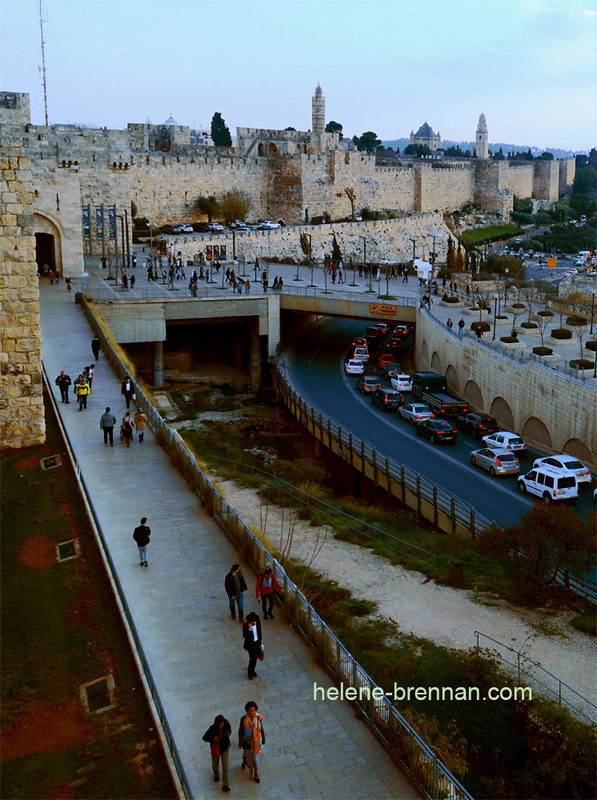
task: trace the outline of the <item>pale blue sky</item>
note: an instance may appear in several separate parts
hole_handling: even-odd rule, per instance
[[[50,123],[71,122],[122,128],[129,122],[163,122],[171,113],[180,124],[209,127],[214,110],[222,113],[234,136],[235,126],[310,129],[312,92],[319,81],[326,97],[326,119],[341,122],[347,136],[373,129],[383,140],[406,136],[425,120],[447,140],[472,140],[481,110],[487,115],[490,141],[581,150],[597,145],[597,0],[295,0],[44,0],[46,55]],[[39,0],[0,0],[0,89],[30,92],[33,122],[43,124],[43,96],[40,72]]]

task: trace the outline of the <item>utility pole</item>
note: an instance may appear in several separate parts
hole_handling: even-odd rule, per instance
[[[45,123],[46,127],[49,126],[48,112],[47,91],[45,56],[45,45],[43,25],[43,11],[42,0],[39,0],[39,16],[40,24],[41,44],[42,66],[42,77],[44,93]]]

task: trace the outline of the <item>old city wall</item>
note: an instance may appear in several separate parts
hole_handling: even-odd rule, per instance
[[[421,186],[419,203],[415,210],[424,212],[437,210],[454,211],[474,198],[474,167],[470,164],[461,164],[457,163],[446,165],[440,163],[421,164],[415,168],[421,172],[420,180]]]
[[[521,164],[511,163],[507,161],[498,162],[495,162],[497,177],[498,187],[500,190],[507,189],[518,198],[529,198],[534,196],[533,165],[531,162]]]
[[[35,253],[31,161],[21,144],[2,147],[0,183],[0,260],[2,267],[0,282],[2,301],[0,316],[0,437],[4,447],[21,448],[45,442],[45,424],[42,391],[41,344],[39,318],[39,296]]]
[[[559,193],[559,163],[556,161],[538,160],[533,163],[534,171],[534,190],[533,197],[546,200],[550,202],[554,202],[558,199]]]
[[[420,311],[418,316],[416,350],[418,369],[430,369],[446,374],[450,386],[454,392],[467,398],[473,407],[495,416],[503,428],[521,434],[525,440],[547,450],[570,453],[595,467],[597,463],[597,439],[595,408],[595,392],[593,388],[568,380],[554,371],[535,363],[522,364],[506,358],[471,340],[454,336],[425,313]],[[574,403],[570,403],[570,396],[574,396]]]
[[[573,158],[558,160],[559,168],[559,195],[562,196],[571,190],[574,182],[576,167],[576,160]]]

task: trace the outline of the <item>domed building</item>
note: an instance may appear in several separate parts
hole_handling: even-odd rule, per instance
[[[420,145],[428,147],[431,152],[434,152],[441,149],[441,137],[439,131],[435,133],[429,124],[425,121],[415,134],[411,129],[410,138],[410,144],[416,146]]]

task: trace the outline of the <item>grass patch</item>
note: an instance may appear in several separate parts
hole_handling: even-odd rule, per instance
[[[571,624],[578,630],[590,636],[597,637],[597,614],[593,611],[587,611],[575,617],[571,620]]]
[[[517,225],[511,224],[499,226],[491,226],[483,228],[470,229],[463,231],[460,236],[460,240],[464,245],[468,245],[488,241],[494,241],[501,238],[509,238],[518,233],[519,229]]]

